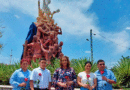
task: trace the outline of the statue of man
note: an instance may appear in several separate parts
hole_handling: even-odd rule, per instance
[[[43,12],[45,13],[49,13],[50,11],[50,7],[49,9],[48,4],[52,3],[51,2],[51,0],[43,0]]]

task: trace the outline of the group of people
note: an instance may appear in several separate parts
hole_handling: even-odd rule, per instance
[[[46,68],[46,60],[45,58],[41,58],[39,61],[39,67],[34,69],[31,71],[27,69],[28,65],[28,60],[24,59],[21,60],[20,64],[21,68],[15,71],[12,75],[10,79],[10,83],[13,87],[13,90],[51,90],[52,85],[54,88],[55,86],[55,90],[74,90],[75,85],[77,85],[77,83],[80,87],[80,90],[112,90],[112,84],[114,84],[116,83],[116,79],[113,72],[112,71],[105,68],[105,64],[104,60],[98,60],[97,64],[98,70],[94,73],[91,72],[92,63],[89,61],[86,62],[84,67],[85,69],[85,71],[80,72],[77,77],[76,74],[73,68],[71,67],[70,66],[70,62],[68,57],[67,56],[63,56],[60,60],[60,67],[56,69],[53,75],[53,77],[51,77],[51,74],[49,70],[47,69]]]

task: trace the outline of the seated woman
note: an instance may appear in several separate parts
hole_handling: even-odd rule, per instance
[[[60,61],[60,63],[61,67],[55,70],[54,74],[53,75],[53,82],[52,80],[53,84],[54,88],[55,86],[55,90],[74,90],[74,85],[76,82],[76,75],[74,69],[70,67],[70,63],[68,57],[67,56],[63,56]]]
[[[90,61],[87,61],[85,64],[85,71],[79,73],[77,78],[77,82],[79,86],[81,86],[80,90],[96,90],[93,88],[95,88],[97,84],[96,75],[94,73],[90,72],[91,68],[92,65]]]
[[[30,77],[31,71],[27,69],[28,65],[28,60],[24,59],[23,58],[20,62],[20,66],[21,68],[15,71],[12,75],[9,82],[13,87],[13,90],[30,90],[30,84],[29,86],[30,79],[29,81]]]

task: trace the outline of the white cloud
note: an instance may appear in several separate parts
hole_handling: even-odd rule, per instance
[[[11,60],[11,65],[12,64],[19,62],[20,59],[18,58],[13,57],[12,59],[9,58],[11,57],[5,57],[7,56],[0,55],[0,63],[9,64],[10,64],[10,60]]]
[[[91,51],[85,51],[85,53],[91,53]]]
[[[130,27],[126,27],[127,30],[130,30]]]
[[[94,1],[95,0],[88,0],[84,1],[86,0],[74,1],[69,1],[69,3],[63,3],[57,0],[57,1],[52,0],[50,6],[49,4],[51,11],[53,11],[59,8],[61,12],[55,15],[54,14],[55,23],[56,21],[61,28],[62,28],[63,32],[66,32],[73,35],[84,35],[89,34],[90,29],[93,29],[94,32],[99,33],[98,29],[99,29],[95,24],[95,20],[97,20],[97,18],[95,14],[96,13],[92,13],[88,15],[84,15],[82,11],[82,8],[85,8],[86,10],[87,11],[90,7]],[[39,0],[21,0],[23,1],[19,0],[1,0],[0,3],[1,8],[0,11],[4,11],[5,10],[2,10],[6,8],[8,12],[10,9],[11,8],[15,8],[24,13],[24,14],[28,14],[34,17],[37,17],[38,13],[38,9],[37,2]],[[66,2],[68,2],[67,0]]]
[[[6,64],[9,63],[9,57],[5,57],[1,55],[0,56],[0,63],[5,63],[6,60]]]
[[[21,16],[15,15],[14,15],[18,20],[20,17]]]
[[[97,20],[96,14],[95,16],[95,13],[91,13],[91,15],[83,14],[82,9],[83,8],[85,8],[87,12],[87,9],[89,9],[93,2],[93,0],[85,0],[87,1],[82,0],[80,1],[72,1],[74,2],[69,4],[65,5],[67,4],[60,4],[59,2],[57,6],[60,6],[56,8],[59,8],[60,7],[61,12],[55,15],[54,16],[55,20],[58,24],[58,25],[62,27],[63,32],[66,32],[73,35],[77,35],[80,36],[85,35],[90,33],[90,29],[93,29],[94,32],[99,33],[98,29],[100,29],[95,25],[95,21]],[[78,5],[78,7],[75,6]]]
[[[117,65],[119,63],[117,62],[111,62],[112,65]]]
[[[114,45],[115,49],[116,49],[115,53],[123,53],[127,51],[130,43],[129,42],[129,35],[125,30],[117,33],[110,33],[102,32],[102,35],[106,37],[102,39],[106,40],[105,41],[110,43],[110,45]]]
[[[38,9],[37,5],[37,1],[39,0],[21,0],[23,1],[19,0],[0,0],[0,11],[3,12],[8,12],[12,9],[10,8],[14,8],[17,9],[25,14],[28,14],[32,16],[37,16],[37,7]]]
[[[118,64],[118,62],[113,61],[111,62],[110,63],[108,62],[107,61],[107,65],[106,65],[108,69],[110,69],[114,67],[114,66]]]
[[[100,27],[97,27],[96,25],[96,21],[98,21],[98,18],[95,13],[84,14],[82,10],[85,8],[86,12],[89,9],[94,1],[95,0],[77,0],[71,1],[70,0],[68,4],[67,2],[69,1],[65,1],[66,3],[62,3],[62,0],[61,2],[57,0],[51,0],[51,4],[49,5],[51,10],[52,11],[53,11],[59,8],[60,10],[60,12],[59,13],[54,15],[55,22],[62,28],[64,34],[65,32],[69,34],[74,35],[82,36],[89,35],[90,31],[90,29],[93,29],[93,33],[96,33],[96,37],[99,39],[101,39],[102,38],[98,35],[101,34],[103,35],[110,40],[108,42],[112,43],[110,41],[114,42],[112,45],[114,45],[116,49],[116,52],[121,53],[121,52],[125,52],[127,50],[126,46],[127,48],[129,45],[129,39],[128,41],[129,36],[127,32],[126,34],[126,31],[124,31],[117,33],[112,33],[100,32]],[[22,13],[27,14],[31,16],[36,18],[38,14],[38,9],[37,2],[38,0],[4,0],[0,0],[0,11],[3,12],[9,12],[11,8],[13,8],[17,9],[22,12]],[[128,29],[130,29],[130,27],[125,28]],[[107,41],[107,40],[104,39],[104,41]],[[118,0],[116,1],[120,1],[122,0]]]
[[[8,42],[9,37],[10,38],[14,38],[16,35],[12,29],[9,28],[11,27],[6,27],[6,29],[7,30],[3,31],[3,35],[1,39],[2,43],[4,43]]]

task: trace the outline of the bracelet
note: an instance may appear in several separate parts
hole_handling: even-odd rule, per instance
[[[109,82],[109,79],[107,79],[107,82]]]

